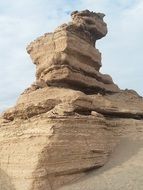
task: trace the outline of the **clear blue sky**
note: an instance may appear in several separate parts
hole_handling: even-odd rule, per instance
[[[97,12],[102,12],[106,14],[105,20],[108,25],[108,35],[97,43],[97,47],[102,53],[102,63],[103,67],[101,72],[110,74],[113,78],[114,82],[118,84],[120,88],[124,89],[127,88],[136,90],[139,94],[143,95],[143,20],[143,0],[52,0],[0,0],[0,78],[0,111],[2,111],[10,106],[14,105],[20,93],[22,93],[35,79],[35,67],[30,59],[30,58],[25,49],[28,43],[43,34],[54,30],[59,25],[70,20],[70,13],[74,10],[81,10],[88,9]]]

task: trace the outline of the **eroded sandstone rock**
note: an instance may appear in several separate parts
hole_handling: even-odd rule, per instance
[[[82,12],[76,12],[72,13],[72,22],[61,26],[56,29],[54,33],[49,33],[39,38],[30,44],[27,48],[27,50],[36,66],[36,77],[37,83],[44,82],[48,85],[53,86],[58,86],[67,87],[80,90],[88,93],[92,91],[94,93],[98,91],[109,92],[118,92],[119,88],[113,82],[111,77],[100,73],[99,70],[101,66],[101,54],[95,47],[95,41],[102,37],[106,35],[107,31],[107,27],[103,20],[103,15],[98,13],[94,13],[86,10]]]
[[[120,133],[124,131],[125,125],[127,135],[127,128],[133,124],[137,125],[137,120],[140,120],[140,125],[143,121],[143,98],[139,96],[136,92],[129,90],[121,90],[114,83],[110,76],[100,73],[101,61],[101,53],[94,47],[97,40],[105,36],[107,32],[107,27],[103,20],[104,14],[100,13],[94,13],[86,10],[79,12],[77,11],[72,13],[72,21],[59,27],[52,33],[48,33],[31,43],[27,48],[27,50],[36,66],[36,81],[21,94],[15,106],[5,111],[0,118],[0,190],[6,190],[6,188],[12,190],[55,190],[62,186],[79,178],[87,173],[91,170],[102,166],[106,163],[117,144],[120,142]]]
[[[51,119],[45,115],[34,117],[29,120],[13,122],[10,123],[5,126],[0,126],[0,155],[1,169],[6,172],[11,179],[16,189],[30,190],[53,189],[57,189],[58,187],[82,176],[88,171],[94,168],[97,168],[103,165],[106,161],[116,143],[115,142],[114,135],[109,131],[104,118],[98,118],[90,116],[74,117],[53,118]]]

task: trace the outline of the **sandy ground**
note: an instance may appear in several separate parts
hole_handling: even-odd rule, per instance
[[[59,189],[62,190],[143,190],[143,142],[140,138],[135,140],[131,138],[126,138],[124,137],[121,141],[121,143],[119,144],[107,163],[101,168],[95,171],[91,172],[76,182],[67,186]]]

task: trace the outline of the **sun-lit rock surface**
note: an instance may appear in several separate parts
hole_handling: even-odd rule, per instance
[[[139,120],[129,119],[123,119],[119,118],[114,120],[110,120],[110,126],[115,126],[114,129],[118,137],[119,136],[120,137],[120,141],[116,147],[116,148],[110,157],[109,161],[102,167],[98,169],[91,172],[88,172],[86,176],[84,176],[78,180],[73,182],[73,183],[59,189],[60,190],[115,190],[119,190],[123,189],[130,190],[142,190],[143,180],[143,125],[143,121]]]
[[[55,190],[84,176],[92,170],[105,165],[113,151],[116,150],[115,146],[121,142],[123,134],[135,136],[137,131],[135,127],[140,123],[138,130],[142,132],[141,127],[143,123],[143,99],[134,90],[122,90],[115,84],[110,76],[105,74],[100,73],[101,63],[101,54],[95,47],[96,40],[104,37],[107,33],[107,26],[103,20],[104,14],[100,13],[96,13],[86,10],[80,12],[76,11],[71,14],[72,21],[57,28],[53,33],[49,33],[37,39],[28,46],[27,50],[36,66],[36,81],[20,95],[15,106],[5,111],[0,118],[0,190]]]
[[[36,66],[36,80],[38,84],[46,83],[46,85],[67,87],[80,90],[86,92],[95,92],[98,90],[110,92],[118,92],[119,88],[113,82],[111,77],[100,73],[99,70],[101,66],[101,54],[98,49],[95,48],[95,41],[102,37],[106,35],[107,31],[107,27],[103,20],[103,15],[99,13],[92,13],[87,10],[82,12],[78,12],[76,11],[72,13],[72,21],[57,28],[53,33],[49,33],[39,38],[30,44],[27,48],[27,50]]]

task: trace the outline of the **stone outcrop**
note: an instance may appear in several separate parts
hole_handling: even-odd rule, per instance
[[[95,41],[100,38],[106,35],[107,31],[107,27],[103,20],[103,15],[101,14],[92,13],[88,11],[81,12],[76,12],[72,13],[72,20],[69,24],[65,24],[57,28],[54,33],[49,33],[39,38],[30,44],[27,48],[27,50],[36,66],[36,83],[40,85],[45,85],[45,83],[48,85],[55,86],[70,87],[68,88],[78,89],[87,93],[99,91],[108,92],[118,92],[119,88],[113,83],[112,78],[108,75],[100,74],[99,70],[101,66],[101,53],[95,47]]]
[[[82,176],[88,171],[101,166],[105,163],[112,150],[115,145],[114,136],[108,129],[103,118],[91,116],[85,117],[77,117],[49,118],[48,118],[46,114],[39,117],[33,117],[29,120],[21,121],[21,120],[1,125],[0,132],[0,153],[1,169],[7,173],[15,187],[15,190],[21,189],[26,190],[57,189],[59,186]]]
[[[47,113],[49,117],[75,115],[79,114],[86,115],[91,114],[92,110],[107,116],[127,118],[143,118],[143,98],[134,92],[127,90],[118,92],[120,93],[108,94],[103,95],[101,94],[87,95],[81,91],[77,91],[70,89],[61,88],[53,87],[47,87],[45,88],[41,88],[34,91],[27,92],[21,95],[17,102],[16,106],[8,110],[3,114],[3,118],[12,121],[16,118],[27,119],[40,114]]]
[[[110,124],[108,125],[113,126],[115,126],[111,128],[115,130],[116,135],[121,138],[120,143],[117,145],[115,150],[110,157],[109,161],[102,167],[97,170],[92,171],[85,176],[84,176],[80,179],[71,183],[66,186],[60,188],[60,190],[77,190],[81,189],[94,190],[119,190],[123,189],[128,190],[142,190],[143,172],[143,161],[142,163],[143,157],[143,124],[142,120],[138,120],[122,118],[114,119],[110,120]]]
[[[100,73],[101,63],[101,54],[95,47],[96,40],[104,37],[107,33],[107,27],[103,20],[104,14],[100,13],[94,13],[87,10],[80,12],[76,11],[71,14],[72,21],[59,27],[52,33],[48,33],[31,43],[27,48],[27,50],[36,66],[36,81],[21,94],[15,106],[5,111],[0,118],[0,189],[3,190],[7,189],[12,190],[53,190],[77,179],[94,169],[103,166],[107,161],[120,139],[116,129],[122,128],[122,121],[119,125],[118,119],[122,118],[132,120],[135,124],[138,119],[142,124],[143,114],[143,98],[138,95],[135,91],[129,90],[122,90],[115,84],[110,76]],[[130,127],[131,123],[127,121],[125,126]]]

